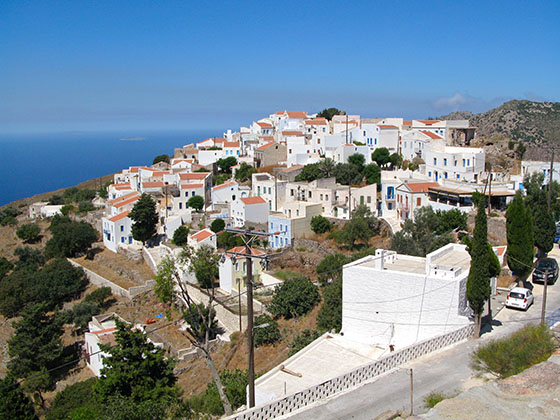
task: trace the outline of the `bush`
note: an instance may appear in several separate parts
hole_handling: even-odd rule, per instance
[[[80,201],[78,207],[78,212],[82,213],[86,213],[90,211],[95,210],[95,207],[91,201]]]
[[[104,304],[106,299],[112,295],[112,293],[110,287],[102,287],[93,291],[84,297],[84,302],[91,302],[101,306]]]
[[[275,290],[272,301],[269,307],[270,313],[276,317],[282,316],[287,319],[295,317],[299,317],[305,315],[313,309],[320,300],[320,296],[317,287],[313,284],[309,278],[298,278],[285,281],[282,285]]]
[[[332,226],[328,219],[320,215],[312,217],[311,222],[311,227],[312,231],[318,234],[324,233],[331,230]]]
[[[61,211],[62,215],[66,216],[72,211],[75,209],[73,205],[69,204],[67,204],[63,206],[60,211]]]
[[[24,224],[19,227],[16,232],[16,235],[26,243],[33,243],[39,241],[41,229],[37,224],[33,223],[27,223],[29,224]]]
[[[317,327],[322,331],[328,331],[335,330],[336,332],[340,331],[342,324],[342,279],[340,277],[330,285],[326,286],[323,290],[323,303],[319,311],[317,318]]]
[[[65,190],[63,194],[63,199],[65,203],[72,203],[89,202],[94,199],[96,195],[96,191],[88,189],[81,189],[76,187],[72,187]],[[58,204],[64,204],[63,202]]]
[[[48,241],[45,250],[46,257],[62,256],[67,257],[75,257],[85,253],[93,242],[97,241],[97,233],[90,223],[72,221],[65,216],[55,216],[53,219],[49,228],[52,233],[52,238]]]
[[[91,320],[92,316],[98,315],[101,311],[100,306],[93,302],[84,301],[77,304],[73,307],[71,312],[72,318],[74,325],[78,330],[82,331],[87,329],[89,321]]]
[[[316,270],[317,274],[319,275],[319,279],[322,285],[326,285],[330,280],[340,277],[342,273],[342,266],[350,262],[351,258],[348,257],[343,254],[339,253],[328,255],[317,265]]]
[[[8,260],[4,257],[0,257],[0,281],[13,267],[13,263]]]
[[[204,206],[204,201],[203,197],[196,195],[189,199],[187,203],[189,207],[191,207],[198,211],[202,210]]]
[[[170,163],[170,156],[169,156],[166,154],[156,156],[153,160],[153,163],[154,165],[160,162]]]
[[[14,225],[17,223],[16,218],[21,212],[18,210],[12,207],[6,207],[2,209],[0,209],[0,225],[3,226],[10,225]]]
[[[217,233],[221,231],[225,228],[225,223],[223,219],[220,218],[213,220],[210,226],[210,229],[215,233]]]
[[[226,369],[220,375],[227,396],[234,410],[241,406],[246,404],[246,388],[248,384],[248,375],[247,371],[238,369],[231,371]],[[207,387],[204,393],[198,396],[193,397],[187,401],[191,407],[195,412],[202,413],[207,413],[216,416],[223,415],[224,412],[218,392],[217,388],[214,382],[210,382]]]
[[[321,335],[318,331],[314,330],[305,329],[299,334],[295,336],[290,346],[289,357],[295,354],[307,346],[315,340]]]
[[[437,404],[445,399],[449,398],[448,396],[442,393],[437,392],[433,392],[424,398],[425,407],[430,409],[437,405]]]
[[[281,334],[277,322],[268,315],[264,314],[259,316],[255,320],[255,327],[265,324],[270,324],[266,327],[256,328],[254,330],[254,343],[257,347],[264,344],[272,344],[277,342],[281,340]]]
[[[173,243],[178,246],[182,246],[186,244],[187,242],[189,232],[189,228],[185,226],[180,226],[180,227],[176,229],[173,235]]]
[[[229,249],[234,247],[243,245],[243,241],[241,237],[232,232],[222,232],[217,238],[217,244],[219,248]]]
[[[501,379],[517,374],[534,365],[542,362],[548,359],[555,349],[555,345],[553,340],[553,336],[548,328],[544,325],[536,326],[532,325],[524,328],[503,339],[495,340],[477,349],[472,356],[472,365],[473,369],[483,372],[491,373]]]

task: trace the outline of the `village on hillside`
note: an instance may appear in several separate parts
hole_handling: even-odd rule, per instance
[[[257,380],[250,378],[246,399],[232,406],[253,409],[232,418],[269,418],[284,414],[356,386],[416,358],[479,334],[480,318],[507,305],[506,298],[519,276],[508,267],[505,211],[518,195],[528,193],[527,180],[560,181],[559,166],[550,162],[518,161],[506,172],[491,168],[485,148],[475,147],[478,132],[465,120],[405,120],[401,118],[369,118],[326,110],[321,113],[279,111],[239,129],[226,131],[221,138],[210,138],[175,148],[173,156],[159,155],[151,166],[130,166],[117,173],[91,202],[96,209],[86,216],[101,238],[85,256],[70,259],[72,266],[84,268],[91,284],[109,288],[120,304],[92,317],[84,328],[83,355],[93,376],[103,375],[106,344],[114,345],[121,321],[146,333],[149,341],[183,364],[181,369],[196,383],[196,369],[221,369],[225,366],[247,366],[247,355],[256,344]],[[488,215],[488,242],[499,267],[492,275],[489,301],[474,309],[467,295],[467,284],[471,268],[473,227],[479,204]],[[212,333],[198,338],[192,321],[170,313],[176,303],[191,308],[200,304],[210,306],[216,318]],[[294,279],[306,283],[299,292],[310,307],[281,308],[273,298]],[[28,218],[45,221],[68,212],[67,204],[44,201],[29,205]],[[301,345],[273,346],[291,327],[290,339]],[[117,281],[107,274],[110,270],[128,275],[129,280]],[[151,207],[153,229],[142,227]],[[139,276],[134,264],[145,264],[149,271]],[[296,327],[299,318],[310,313],[313,318]]]

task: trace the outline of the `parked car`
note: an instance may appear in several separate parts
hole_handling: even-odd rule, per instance
[[[530,305],[534,303],[534,297],[531,290],[524,288],[518,287],[514,287],[509,293],[506,299],[506,307],[517,308],[527,310]]]
[[[532,277],[533,282],[540,282],[544,283],[545,272],[548,272],[547,283],[550,284],[554,284],[558,278],[559,271],[559,267],[557,261],[553,258],[545,258],[538,260]]]
[[[558,243],[560,240],[560,226],[557,225],[556,232],[554,240],[555,243]]]

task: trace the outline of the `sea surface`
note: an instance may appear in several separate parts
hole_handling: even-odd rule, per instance
[[[72,186],[84,181],[116,172],[133,165],[150,165],[154,157],[161,154],[173,155],[174,148],[202,140],[209,137],[221,137],[224,132],[223,128],[214,130],[154,131],[90,132],[75,132],[55,134],[20,134],[14,135],[0,134],[0,206],[29,196]]]

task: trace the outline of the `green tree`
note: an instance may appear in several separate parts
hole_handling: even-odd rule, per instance
[[[50,196],[48,203],[50,205],[64,205],[65,203],[64,198],[61,196],[57,194]]]
[[[326,178],[333,177],[335,172],[336,164],[336,163],[333,159],[329,158],[326,158],[317,163],[317,167],[319,178]]]
[[[70,204],[67,204],[63,206],[60,211],[63,216],[67,216],[71,212],[76,209],[75,208],[74,206]]]
[[[27,269],[32,270],[36,270],[40,267],[44,265],[45,259],[43,255],[39,249],[35,249],[28,246],[18,247],[14,250],[14,256],[18,257],[15,266],[15,270]]]
[[[438,224],[436,232],[439,234],[442,234],[450,232],[456,229],[463,230],[467,230],[467,213],[462,212],[458,209],[454,209],[446,211],[437,210],[436,215],[438,219]]]
[[[311,164],[304,165],[300,173],[295,177],[295,181],[300,182],[310,182],[320,178],[322,178],[322,174],[319,168],[320,168],[319,163],[313,163]]]
[[[247,370],[236,369],[232,371],[225,369],[220,375],[221,380],[225,387],[227,396],[234,409],[246,404],[246,390],[248,383],[248,374]],[[189,402],[195,412],[209,414],[215,416],[219,416],[224,414],[224,409],[221,403],[220,395],[214,382],[208,384],[207,388],[202,395],[191,398]]]
[[[265,344],[273,344],[281,340],[282,337],[279,329],[277,321],[270,317],[269,315],[264,314],[255,318],[254,341],[255,346],[259,346]],[[269,324],[265,327],[258,327],[267,324]]]
[[[145,245],[147,241],[151,239],[156,233],[156,228],[158,221],[158,216],[156,210],[156,204],[152,198],[147,194],[142,194],[130,212],[128,217],[134,221],[131,230],[134,239],[140,241]]]
[[[348,157],[348,163],[353,165],[359,168],[360,172],[364,169],[365,159],[364,155],[357,153],[354,154]]]
[[[37,224],[33,223],[27,223],[29,224],[24,224],[19,227],[16,232],[16,235],[26,243],[32,243],[36,242],[40,239],[40,235],[41,229]]]
[[[301,333],[295,336],[290,346],[289,357],[295,354],[310,344],[318,338],[319,338],[321,334],[315,330],[304,329]]]
[[[310,224],[311,226],[311,230],[316,233],[319,234],[327,232],[331,230],[332,226],[331,222],[326,218],[320,215],[319,215],[312,217]]]
[[[160,162],[170,163],[170,156],[169,156],[166,154],[162,154],[157,156],[153,159],[153,165],[154,165]]]
[[[476,324],[475,336],[479,338],[481,325],[482,313],[485,303],[490,297],[491,293],[490,278],[490,261],[488,247],[488,240],[487,221],[485,209],[482,205],[478,205],[473,236],[469,249],[471,257],[471,264],[467,282],[466,296],[475,317],[475,326]]]
[[[78,205],[78,212],[83,214],[84,213],[95,210],[95,207],[91,201],[80,201]]]
[[[391,170],[392,169],[398,168],[401,165],[403,160],[402,155],[401,155],[397,153],[394,153],[389,156],[389,162],[391,166]]]
[[[29,398],[24,393],[19,384],[12,375],[8,374],[4,379],[0,379],[0,418],[8,420],[39,420],[35,413],[33,405]]]
[[[9,271],[14,267],[13,263],[4,257],[0,257],[0,280],[2,280]]]
[[[360,170],[360,168],[355,165],[351,164],[346,164],[338,163],[335,169],[335,177],[337,182],[343,185],[356,185],[361,183],[363,179],[363,176]]]
[[[189,199],[187,203],[189,207],[193,208],[198,211],[202,210],[204,206],[204,200],[202,196],[195,195]]]
[[[94,303],[103,308],[106,303],[106,301],[112,294],[110,287],[101,287],[96,289],[85,296],[84,302],[90,302]]]
[[[189,228],[183,225],[178,228],[175,231],[173,235],[173,243],[178,246],[182,246],[186,244],[187,242],[189,232]]]
[[[211,289],[219,277],[219,257],[211,247],[204,245],[198,248],[191,259],[191,267],[199,284],[202,288]]]
[[[382,167],[386,165],[390,162],[390,154],[388,149],[384,147],[382,147],[374,150],[371,157],[374,162],[380,167]]]
[[[235,179],[241,182],[243,182],[247,181],[251,179],[252,174],[257,172],[257,169],[250,165],[244,162],[243,162],[237,170],[235,174]]]
[[[94,387],[94,392],[102,404],[110,398],[120,396],[130,398],[136,402],[167,400],[175,400],[179,395],[179,390],[176,384],[177,379],[173,372],[174,363],[172,359],[166,358],[164,350],[156,347],[148,341],[144,333],[133,329],[125,324],[117,321],[117,329],[115,333],[116,345],[104,344],[100,345],[101,350],[110,356],[104,359],[104,366],[101,370],[101,375]]]
[[[223,231],[225,227],[225,223],[223,219],[219,218],[218,218],[211,222],[210,229],[215,233],[217,233]]]
[[[84,302],[77,303],[72,309],[70,313],[75,327],[80,331],[84,331],[88,328],[88,324],[92,317],[93,316],[98,315],[101,311],[100,307],[96,303],[83,301]]]
[[[216,162],[220,172],[224,174],[229,174],[233,173],[231,168],[236,165],[237,165],[237,160],[235,157],[231,156],[229,157],[220,159]]]
[[[331,284],[326,286],[323,290],[323,302],[317,316],[317,326],[320,330],[327,331],[336,330],[334,331],[339,332],[342,326],[342,279],[338,278]]]
[[[341,113],[344,112],[334,107],[329,107],[331,108],[326,108],[317,114],[317,118],[324,118],[330,121],[331,121],[334,116],[337,115],[345,115]]]
[[[93,377],[84,381],[78,382],[68,386],[61,391],[57,393],[55,398],[45,418],[47,420],[58,420],[72,418],[72,413],[79,413],[78,409],[89,409],[98,415],[94,419],[101,418],[101,408],[94,396],[93,388],[98,378]]]
[[[223,232],[217,236],[217,247],[225,249],[230,249],[234,247],[243,245],[243,241],[241,237],[232,232]]]
[[[556,225],[554,219],[547,209],[546,202],[542,202],[531,208],[533,211],[533,223],[534,245],[538,248],[540,256],[543,256],[552,250],[554,244],[554,240],[556,232]]]
[[[48,369],[54,366],[56,362],[62,354],[63,347],[61,337],[63,332],[60,320],[54,316],[49,316],[46,314],[47,306],[43,304],[31,304],[22,313],[22,319],[14,324],[14,335],[8,341],[10,360],[8,364],[10,371],[15,377],[22,378],[28,376],[32,373],[40,372],[44,368]]]
[[[506,210],[506,228],[508,249],[507,250],[507,262],[509,267],[514,274],[518,276],[522,276],[529,272],[533,264],[534,248],[533,230],[531,214],[526,208],[523,198],[519,190]]]
[[[90,223],[73,221],[64,216],[60,217],[58,216],[53,219],[49,228],[52,234],[52,238],[46,243],[45,254],[48,258],[62,256],[71,258],[84,254],[97,239],[97,233]]]
[[[366,179],[367,184],[376,184],[379,188],[381,185],[381,170],[379,166],[375,163],[370,163],[364,167],[364,175]]]
[[[274,291],[272,302],[269,306],[269,311],[273,316],[278,317],[282,316],[287,319],[303,316],[313,309],[320,300],[320,296],[317,287],[313,284],[309,278],[303,278],[288,279]]]
[[[329,281],[341,277],[342,271],[342,267],[351,261],[351,259],[345,255],[340,253],[335,253],[326,256],[316,267],[316,271],[319,277],[319,279],[322,285],[326,285]]]

